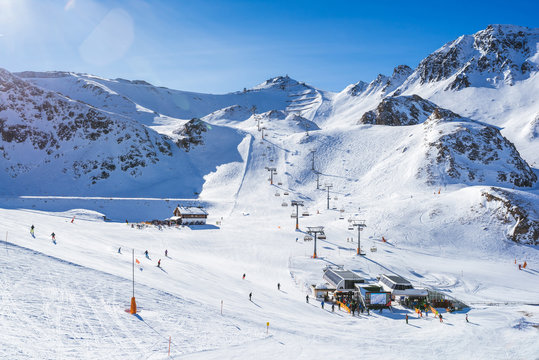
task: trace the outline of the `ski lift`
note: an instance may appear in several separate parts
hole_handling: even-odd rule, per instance
[[[284,192],[283,195],[289,195],[289,192]]]
[[[277,192],[276,191],[275,196],[280,196],[280,194],[281,193]]]
[[[302,214],[302,216],[310,216],[309,212],[308,211],[304,211]]]
[[[313,240],[312,236],[308,235],[307,235],[304,237],[304,241],[311,241]]]
[[[341,211],[339,212],[344,213],[345,211],[345,209],[343,208],[339,210]]]
[[[275,160],[271,159],[268,161],[272,162]]]
[[[293,212],[292,211],[291,218],[297,218],[297,214]]]
[[[326,235],[323,233],[321,233],[318,237],[318,239],[325,240],[326,239]]]
[[[266,153],[264,153],[261,155],[265,157],[266,155]]]
[[[348,229],[349,230],[354,230],[354,227],[353,226],[349,226]]]
[[[286,202],[284,202],[280,205],[283,207],[287,207],[288,205],[288,203]]]
[[[377,247],[376,246],[372,246],[370,249],[371,252],[376,252],[377,251]]]
[[[334,200],[338,200],[338,197],[334,197]]]
[[[282,182],[278,182],[278,185],[281,186],[282,186]]]
[[[340,217],[339,215],[339,220],[343,220],[344,218],[345,217],[341,215]]]

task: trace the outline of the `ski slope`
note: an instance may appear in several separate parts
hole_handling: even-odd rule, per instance
[[[374,359],[384,353],[411,360],[419,353],[438,358],[534,358],[538,352],[539,309],[536,304],[539,297],[539,253],[536,247],[522,246],[503,240],[511,224],[492,221],[490,205],[481,197],[482,186],[446,186],[440,194],[416,181],[404,186],[388,182],[375,186],[361,174],[371,169],[368,163],[362,167],[344,166],[333,158],[354,164],[345,149],[339,150],[338,142],[319,149],[316,165],[324,174],[323,181],[333,181],[329,211],[326,207],[325,190],[316,190],[310,167],[309,149],[319,138],[287,129],[287,123],[269,119],[265,141],[261,139],[255,125],[240,124],[247,135],[237,149],[243,161],[220,166],[207,176],[200,198],[206,200],[210,216],[207,226],[188,228],[132,228],[123,222],[102,222],[102,213],[81,210],[60,212],[13,209],[0,209],[0,229],[7,231],[8,242],[0,252],[3,286],[0,325],[4,337],[0,340],[0,358],[167,358],[169,335],[172,339],[171,354],[173,358],[215,359],[220,358],[278,358],[349,357],[357,354]],[[395,272],[407,278],[416,286],[426,286],[445,292],[471,305],[468,324],[463,313],[444,314],[443,324],[431,317],[416,319],[413,313],[396,305],[393,312],[356,316],[322,307],[317,300],[305,301],[310,285],[322,282],[322,268],[338,263],[372,281],[381,273]],[[310,216],[299,218],[300,227],[324,225],[328,239],[317,243],[318,259],[312,259],[313,243],[302,241],[304,233],[295,231],[290,206],[281,206],[292,199],[304,199]],[[128,215],[159,208],[152,202],[107,199],[107,210]],[[356,232],[347,230],[347,221],[339,218],[341,208],[347,217],[365,217],[368,227],[362,234],[362,247],[369,253],[364,257],[355,256]],[[125,312],[131,296],[131,248],[141,264],[135,270],[135,294],[140,311],[137,318]],[[274,185],[269,185],[266,165],[278,168]],[[528,262],[528,269],[519,271],[513,261]],[[28,233],[31,223],[36,226],[36,239]],[[533,191],[523,194],[537,203]],[[99,205],[99,199],[80,203]],[[50,233],[55,232],[57,243],[51,242]],[[409,326],[404,321],[406,312],[411,317]],[[54,208],[54,198],[46,204]],[[162,269],[155,267],[160,258]],[[142,254],[149,250],[149,260]],[[377,252],[367,251],[376,245]]]

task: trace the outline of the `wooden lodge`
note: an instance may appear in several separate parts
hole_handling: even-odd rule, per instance
[[[202,225],[206,224],[208,214],[203,208],[199,207],[177,206],[173,212],[173,216],[167,220],[173,221],[178,224],[185,225]]]

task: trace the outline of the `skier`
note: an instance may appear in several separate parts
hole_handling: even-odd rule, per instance
[[[119,247],[118,252],[120,255],[121,253],[121,247]]]
[[[71,219],[71,223],[74,223],[75,216]]]
[[[160,267],[161,259],[159,259],[157,265],[157,267]]]
[[[439,320],[441,324],[443,321],[443,319],[442,314],[439,314]]]
[[[295,241],[298,242],[298,239],[297,236]]]
[[[246,274],[244,272],[242,279],[245,279]]]
[[[252,292],[250,292],[249,295],[249,300],[252,301],[251,298],[252,300]]]
[[[522,267],[525,269],[527,267],[527,263],[525,260]]]
[[[30,232],[33,237],[34,235],[34,230],[35,228],[33,224],[32,223]]]
[[[53,241],[55,241],[55,234],[53,231],[51,235]]]
[[[468,318],[468,314],[467,313],[465,318],[467,323],[469,322]]]
[[[408,314],[405,315],[406,324],[408,324]]]
[[[149,255],[148,250],[144,250],[146,251],[144,253],[147,258],[149,258]]]
[[[306,303],[309,303],[309,297],[310,296],[306,295]]]
[[[322,300],[321,303],[321,308],[324,309],[324,300]]]
[[[165,257],[168,257],[168,250],[165,250]]]
[[[333,302],[332,307],[332,312],[336,311],[335,310],[335,305]]]

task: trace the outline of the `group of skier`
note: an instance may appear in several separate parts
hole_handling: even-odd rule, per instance
[[[147,249],[146,251],[145,249],[144,254],[146,258],[151,260],[149,256],[149,253]],[[161,268],[161,259],[159,259],[157,263],[157,267]],[[168,249],[165,249],[165,253],[164,251],[165,257],[168,257]],[[117,254],[122,254],[121,249],[121,247],[119,247],[117,252],[119,253]],[[138,264],[138,259],[137,262]]]
[[[31,236],[35,238],[35,226],[32,224],[30,228],[30,232]],[[55,237],[56,235],[53,231],[51,234],[51,238],[53,243],[56,244],[56,239]]]

